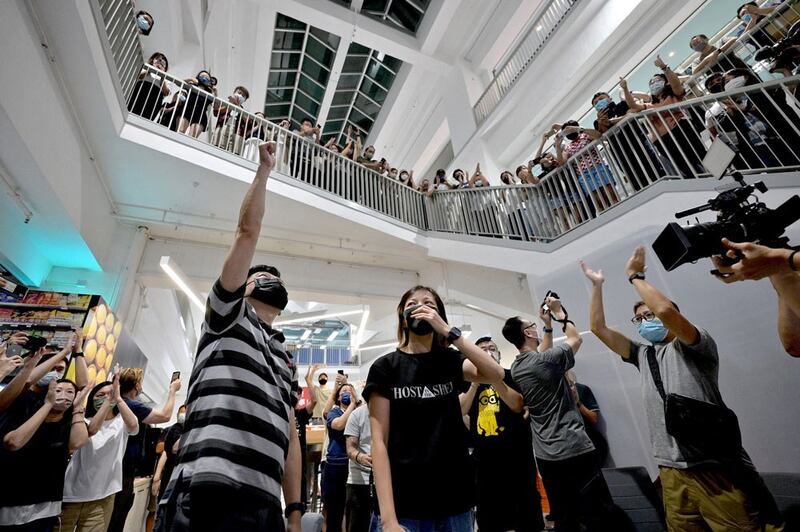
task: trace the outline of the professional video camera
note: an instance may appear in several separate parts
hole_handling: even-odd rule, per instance
[[[723,237],[736,242],[756,242],[769,247],[788,247],[788,238],[783,235],[787,227],[800,219],[800,196],[794,195],[776,209],[771,209],[756,199],[751,201],[756,190],[762,193],[768,191],[766,186],[762,181],[751,185],[745,183],[743,176],[737,172],[733,172],[732,177],[739,183],[736,187],[720,192],[718,196],[704,205],[676,213],[676,218],[683,218],[703,211],[712,210],[718,212],[717,221],[684,226],[672,222],[661,232],[652,245],[654,251],[667,271],[671,271],[683,264],[715,255],[723,255],[726,250],[720,242]]]
[[[770,61],[769,71],[772,72],[780,68],[787,68],[795,72],[800,64],[800,22],[796,22],[789,30],[784,38],[772,45],[759,49],[754,56],[757,61]]]

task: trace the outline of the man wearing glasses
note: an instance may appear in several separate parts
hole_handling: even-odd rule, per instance
[[[529,411],[534,453],[551,508],[550,516],[555,522],[555,530],[559,532],[615,530],[625,530],[624,525],[617,525],[612,514],[613,505],[608,488],[597,464],[594,445],[585,431],[582,419],[571,394],[564,374],[575,365],[575,355],[583,341],[573,322],[568,319],[559,299],[548,295],[546,302],[545,340],[540,343],[537,328],[533,322],[520,317],[509,318],[503,328],[503,336],[520,351],[511,368],[511,375],[522,395]],[[563,323],[566,341],[552,347],[550,319]]]
[[[606,325],[604,313],[602,286],[604,279],[602,272],[591,270],[584,261],[580,265],[593,286],[590,307],[591,330],[606,346],[639,369],[653,453],[660,472],[668,530],[782,530],[782,520],[773,500],[743,448],[733,463],[718,455],[680,444],[667,430],[664,401],[653,377],[656,366],[665,394],[674,394],[716,405],[724,405],[718,385],[719,357],[715,341],[707,331],[698,328],[682,315],[677,305],[646,280],[644,246],[636,249],[626,265],[626,276],[642,299],[633,306],[634,316],[631,321],[647,344],[633,340]]]
[[[473,457],[476,464],[478,493],[477,508],[477,523],[481,532],[502,532],[513,530],[518,532],[541,531],[544,527],[541,506],[541,498],[536,488],[536,467],[532,451],[531,431],[524,413],[524,402],[511,377],[510,371],[506,369],[503,383],[492,385],[472,383],[468,391],[459,395],[463,415],[469,415],[469,429],[474,450]],[[491,337],[485,336],[477,339],[476,344],[500,364],[500,352]]]

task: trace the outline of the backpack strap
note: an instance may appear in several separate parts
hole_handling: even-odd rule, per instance
[[[645,354],[652,377],[657,390],[663,401],[666,401],[666,395],[662,380],[659,366],[656,357],[655,347],[651,345],[647,345]]]

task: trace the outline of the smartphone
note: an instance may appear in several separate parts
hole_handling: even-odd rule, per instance
[[[34,352],[46,346],[48,342],[46,338],[39,336],[29,336],[26,343],[25,342],[24,348],[29,351]]]
[[[339,374],[344,376],[345,374],[343,370],[341,369],[340,369],[336,372]]]
[[[7,348],[6,357],[10,358],[16,356],[21,356],[22,350],[22,346],[15,343],[10,343]]]
[[[176,371],[172,373],[172,376],[170,381],[171,383],[175,381],[180,379],[181,372],[180,371]]]

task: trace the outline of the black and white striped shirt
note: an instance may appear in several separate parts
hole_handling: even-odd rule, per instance
[[[236,490],[237,495],[280,507],[280,492],[289,440],[289,415],[297,400],[298,383],[294,362],[283,346],[283,335],[262,322],[244,296],[245,287],[229,293],[217,280],[208,298],[205,319],[188,390],[187,413],[178,461],[163,499],[169,499],[177,482],[194,487],[221,487]]]

